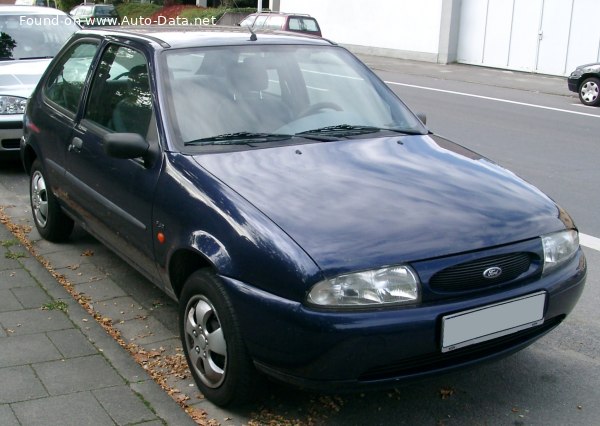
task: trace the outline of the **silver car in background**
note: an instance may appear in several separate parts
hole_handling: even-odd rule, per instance
[[[23,114],[27,100],[51,60],[58,52],[66,41],[79,27],[68,15],[57,9],[33,6],[0,5],[0,157],[13,152],[18,155],[19,149],[19,141],[23,132]]]

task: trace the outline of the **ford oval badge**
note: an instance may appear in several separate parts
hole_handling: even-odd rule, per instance
[[[484,270],[483,274],[484,278],[489,279],[491,279],[499,277],[502,273],[502,269],[499,267],[491,267],[485,270]]]

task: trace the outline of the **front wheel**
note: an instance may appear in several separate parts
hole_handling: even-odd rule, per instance
[[[600,96],[599,92],[600,84],[600,79],[594,77],[590,77],[583,81],[579,89],[579,97],[581,102],[585,105],[592,106],[596,106],[600,105]]]
[[[234,403],[238,404],[248,401],[253,395],[261,381],[247,353],[233,307],[221,282],[215,274],[201,269],[192,274],[185,283],[180,300],[179,323],[181,339],[188,364],[197,385],[205,397],[217,405],[224,406]]]
[[[43,238],[49,241],[57,242],[66,240],[70,235],[74,225],[73,220],[63,212],[58,203],[48,184],[40,161],[36,159],[32,166],[30,176],[30,199],[34,222],[38,231]]]

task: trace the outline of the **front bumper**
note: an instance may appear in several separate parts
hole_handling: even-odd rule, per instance
[[[16,114],[14,115],[0,115],[0,153],[13,152],[18,152],[20,147],[20,140],[23,135],[23,114]]]
[[[578,92],[579,88],[580,76],[578,76],[575,78],[571,76],[567,79],[568,89],[573,92]]]
[[[230,278],[223,277],[232,299],[249,352],[259,370],[280,380],[307,388],[333,391],[392,386],[399,381],[423,377],[453,370],[508,355],[525,347],[558,325],[574,307],[583,290],[586,277],[586,266],[584,254],[580,252],[561,270],[521,286],[473,297],[442,300],[415,307],[348,312],[332,311],[316,311],[296,302],[283,299]],[[547,292],[543,324],[526,330],[446,353],[441,353],[441,318],[446,315],[521,297],[540,291]]]

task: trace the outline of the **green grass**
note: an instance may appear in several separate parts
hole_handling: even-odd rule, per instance
[[[214,22],[218,21],[227,11],[239,13],[251,13],[256,12],[256,8],[234,9],[230,9],[221,7],[219,8],[210,8],[204,9],[196,8],[191,8],[185,9],[181,12],[180,17],[192,22],[196,19],[203,19],[208,18],[211,23],[214,16]]]
[[[66,313],[68,309],[68,306],[66,302],[62,301],[53,300],[53,301],[43,304],[41,308],[43,310],[58,310],[62,311]]]
[[[3,247],[8,248],[19,244],[19,241],[15,239],[11,239],[13,240],[4,240],[0,242],[0,245]]]
[[[24,253],[18,252],[8,252],[6,253],[5,254],[5,258],[10,259],[17,260],[15,259],[24,258],[28,256]]]

